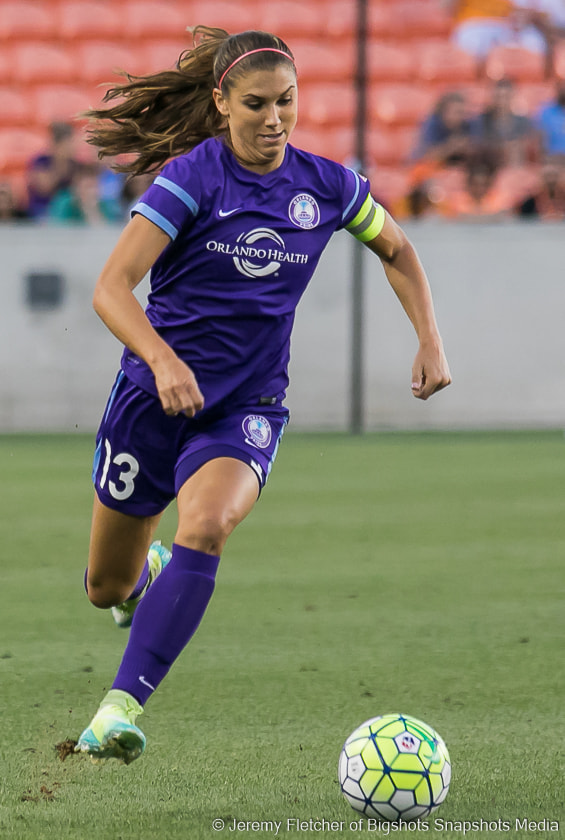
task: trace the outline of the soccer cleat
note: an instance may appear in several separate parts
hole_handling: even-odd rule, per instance
[[[149,577],[146,585],[140,595],[111,608],[111,612],[115,622],[120,627],[125,628],[130,627],[132,622],[134,613],[141,599],[151,584],[166,566],[172,557],[171,553],[160,541],[156,541],[151,544],[148,553],[147,558],[149,570]]]
[[[144,734],[135,724],[136,717],[142,713],[143,709],[129,693],[114,688],[106,695],[88,728],[84,730],[79,739],[76,750],[90,755],[93,760],[115,758],[129,764],[139,757],[145,749],[146,741]]]

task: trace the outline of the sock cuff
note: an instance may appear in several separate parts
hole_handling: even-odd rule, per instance
[[[174,543],[172,544],[172,555],[171,562],[180,567],[184,570],[203,575],[214,579],[220,562],[220,557],[216,555],[211,555]]]

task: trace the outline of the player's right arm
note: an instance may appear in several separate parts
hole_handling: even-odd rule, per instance
[[[171,416],[182,412],[191,417],[204,406],[204,400],[192,371],[175,353],[153,328],[133,292],[171,240],[166,233],[142,215],[136,214],[125,228],[104,267],[96,284],[93,299],[93,308],[111,332],[134,353],[144,360],[153,372],[158,393],[165,412]]]

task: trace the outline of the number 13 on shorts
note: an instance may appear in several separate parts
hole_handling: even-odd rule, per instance
[[[113,456],[111,445],[108,438],[104,438],[103,442],[105,453],[105,457],[99,484],[100,489],[104,490],[107,482],[109,492],[113,498],[119,501],[125,500],[131,496],[135,488],[134,481],[139,472],[139,462],[134,456],[126,452],[121,452]],[[108,479],[108,473],[111,463],[120,468],[117,482]]]

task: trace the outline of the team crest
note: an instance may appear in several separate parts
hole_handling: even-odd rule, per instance
[[[265,449],[270,444],[272,436],[272,430],[269,422],[265,417],[256,415],[249,415],[244,418],[242,425],[246,443],[261,449]]]
[[[289,217],[293,224],[304,229],[311,229],[317,226],[320,220],[320,212],[319,207],[315,199],[309,194],[304,193],[298,195],[290,202],[289,209]]]

